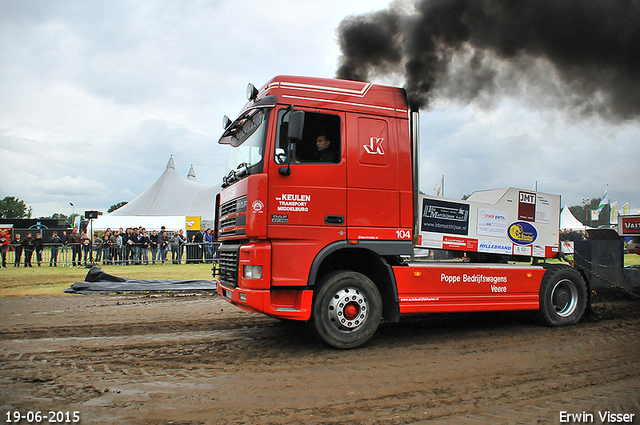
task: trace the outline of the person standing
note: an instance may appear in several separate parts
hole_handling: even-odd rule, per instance
[[[212,263],[213,261],[213,252],[214,250],[212,230],[208,227],[204,236],[205,250],[205,262],[208,263]]]
[[[49,267],[57,267],[57,263],[58,251],[59,247],[62,245],[62,241],[60,237],[58,235],[56,231],[54,231],[50,239],[51,249],[51,256],[50,260]]]
[[[9,242],[10,242],[8,234],[3,230],[5,229],[1,229],[0,232],[0,253],[2,261],[1,267],[6,269],[6,254],[9,246]]]
[[[184,257],[185,246],[187,242],[187,238],[184,234],[184,230],[180,228],[179,235],[180,243],[179,252],[179,256],[180,260]]]
[[[162,264],[164,264],[166,260],[166,258],[167,252],[170,246],[170,240],[168,235],[167,234],[166,230],[163,230],[160,236],[159,243],[160,247],[161,257]]]
[[[192,242],[196,244],[196,254],[195,263],[201,263],[203,258],[204,251],[203,246],[204,240],[204,236],[206,232],[204,226],[201,226],[201,227],[200,231],[193,236]]]
[[[34,246],[34,242],[31,233],[27,233],[27,235],[25,239],[22,243],[25,255],[25,261],[24,266],[27,267],[32,267],[31,263],[31,259],[33,254]]]
[[[83,241],[81,236],[78,232],[78,228],[74,227],[71,234],[69,236],[68,240],[68,244],[71,245],[72,255],[72,259],[71,263],[73,267],[80,266],[82,259],[82,253],[81,255],[82,245]]]
[[[108,229],[107,231],[102,238],[103,255],[102,259],[103,265],[111,264],[111,233]]]
[[[164,251],[163,251],[162,246],[163,238],[162,234],[166,232],[166,227],[161,225],[161,229],[158,233],[157,241],[158,239],[158,262],[166,260],[166,258],[167,251],[169,247],[167,246]],[[170,235],[168,233],[166,238],[170,239]],[[164,252],[165,257],[162,257],[162,252]]]
[[[158,235],[159,237],[157,230],[153,229],[151,234],[149,238],[150,240],[149,245],[150,243],[151,258],[152,264],[156,265],[155,264],[158,254]]]
[[[136,265],[140,264],[140,232],[139,228],[133,228],[129,238],[129,242],[131,249],[131,263]]]
[[[92,251],[92,245],[91,240],[88,236],[86,232],[85,232],[83,233],[82,234],[82,248],[84,260],[81,261],[86,268],[87,262],[88,259],[90,263],[93,262]]]
[[[174,264],[179,264],[180,262],[179,252],[180,246],[180,239],[177,231],[174,231],[170,241],[171,246],[172,262]]]
[[[61,238],[62,242],[62,244],[63,260],[62,258],[63,267],[69,265],[67,264],[68,258],[67,251],[68,249],[69,237],[66,230],[64,230],[63,229]]]
[[[112,233],[111,228],[107,228],[104,235],[102,237],[102,251],[103,249],[102,257],[102,261],[103,265],[108,264],[109,264],[111,251],[110,250],[110,238]]]
[[[94,239],[93,244],[95,247],[95,263],[100,263],[102,259],[103,249],[103,238],[96,235]]]
[[[44,241],[43,241],[41,232],[38,232],[34,241],[34,249],[36,253],[37,263],[38,267],[41,267],[42,263],[42,257],[44,246]]]
[[[129,261],[129,255],[130,251],[128,241],[129,243],[129,237],[131,229],[127,227],[126,232],[121,226],[120,230],[120,234],[122,246],[121,250],[122,252],[122,264],[124,265],[128,265]]]
[[[121,239],[118,230],[114,230],[110,238],[111,246],[111,256],[112,264],[118,265],[121,258]]]
[[[20,265],[23,249],[21,237],[19,233],[15,235],[15,239],[13,243],[14,247],[14,268],[19,267]]]
[[[140,247],[141,253],[141,263],[145,265],[148,265],[149,261],[148,262],[148,257],[149,249],[151,242],[146,230],[143,229],[142,234],[142,235],[139,240]]]

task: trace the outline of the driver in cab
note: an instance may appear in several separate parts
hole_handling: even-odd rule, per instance
[[[314,156],[314,161],[331,163],[335,163],[337,158],[337,154],[334,150],[330,148],[331,141],[328,135],[324,134],[321,134],[316,137],[316,146],[317,152]]]

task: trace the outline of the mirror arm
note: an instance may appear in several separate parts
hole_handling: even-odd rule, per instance
[[[288,140],[287,153],[287,160],[286,167],[280,167],[278,171],[280,175],[285,176],[289,176],[291,173],[291,162],[295,155],[295,144],[289,134]],[[288,112],[286,113],[293,113],[294,109],[294,105],[291,105],[287,108]]]
[[[286,166],[280,167],[278,171],[280,175],[285,176],[289,176],[291,173],[291,163],[292,159],[295,155],[295,144],[290,141],[289,141],[287,149],[287,161]]]

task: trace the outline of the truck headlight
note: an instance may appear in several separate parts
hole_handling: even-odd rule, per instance
[[[243,277],[246,279],[261,279],[262,277],[262,266],[248,265],[244,265],[243,268]]]

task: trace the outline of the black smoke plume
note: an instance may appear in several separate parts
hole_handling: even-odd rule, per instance
[[[419,0],[410,10],[404,9],[400,3],[370,14],[345,18],[337,29],[342,55],[337,78],[366,80],[385,75],[402,75],[412,108],[425,108],[437,97],[467,102],[476,101],[490,103],[499,95],[508,94],[539,104],[557,106],[583,114],[595,114],[614,120],[636,119],[640,114],[640,0]]]

